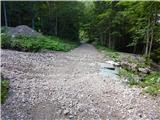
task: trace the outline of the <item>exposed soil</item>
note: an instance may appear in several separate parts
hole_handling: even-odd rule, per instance
[[[2,106],[2,120],[69,120],[67,119],[76,120],[160,120],[160,97],[153,97],[146,94],[142,94],[142,90],[134,87],[130,88],[122,80],[110,77],[100,75],[101,63],[105,63],[106,59],[103,54],[98,52],[92,45],[84,44],[79,47],[67,53],[61,52],[32,53],[21,52],[8,50],[2,50],[2,56],[1,54],[2,61],[1,65],[4,76],[10,78],[10,86],[8,98]]]

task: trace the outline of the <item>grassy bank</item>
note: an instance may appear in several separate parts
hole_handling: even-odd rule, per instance
[[[1,47],[5,49],[11,49],[20,51],[24,51],[29,52],[27,51],[33,52],[37,52],[44,49],[50,50],[61,51],[65,51],[65,52],[70,50],[78,46],[78,44],[77,43],[66,40],[64,40],[54,36],[46,36],[32,37],[20,36],[13,38],[4,34],[2,34],[1,37]]]
[[[140,77],[136,74],[130,71],[128,71],[124,69],[120,69],[119,74],[120,77],[128,79],[127,80],[128,84],[132,86],[132,85],[136,85],[143,88],[143,91],[152,95],[155,95],[160,94],[160,72],[154,72],[140,79]]]

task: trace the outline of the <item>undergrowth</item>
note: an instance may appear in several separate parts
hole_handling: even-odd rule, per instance
[[[103,51],[107,57],[108,55],[112,60],[117,61],[119,58],[119,53],[112,49],[108,48],[104,46],[98,45],[98,44],[94,46],[100,51]]]
[[[124,69],[120,69],[119,72],[119,76],[124,78],[127,79],[127,83],[130,85],[137,85],[143,88],[144,92],[148,93],[152,95],[155,95],[160,94],[160,72],[158,72],[150,73],[150,74],[145,76],[144,78],[140,79],[140,77],[136,74],[135,73]]]
[[[4,103],[6,98],[7,98],[8,91],[9,87],[9,81],[4,79],[2,75],[1,76],[1,103]]]
[[[127,83],[130,85],[138,85],[139,83],[139,79],[138,75],[131,71],[126,70],[124,69],[120,69],[119,71],[119,75],[122,79],[123,78],[127,79]]]
[[[5,34],[1,34],[1,47],[5,49],[12,49],[20,51],[24,51],[28,52],[29,51],[33,52],[37,52],[43,49],[59,51],[65,51],[65,52],[70,50],[78,46],[78,44],[77,43],[66,40],[64,40],[54,36],[41,36],[35,37],[19,36],[14,38],[6,35]]]
[[[145,88],[144,91],[152,95],[155,95],[160,94],[160,72],[153,72],[155,73],[151,73],[151,74],[146,76],[143,81],[143,82],[140,83],[140,86],[144,88]]]

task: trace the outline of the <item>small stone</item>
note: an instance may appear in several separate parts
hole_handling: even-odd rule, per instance
[[[69,109],[65,109],[63,112],[65,116],[66,115],[69,114],[70,110],[69,112]]]
[[[142,118],[142,114],[139,114],[139,117]]]
[[[69,115],[70,120],[71,119],[75,117],[73,115]]]

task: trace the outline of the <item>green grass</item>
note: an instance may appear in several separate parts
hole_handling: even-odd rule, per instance
[[[118,61],[119,57],[119,53],[112,49],[108,48],[104,46],[99,45],[95,45],[95,46],[99,51],[103,51],[107,57],[108,55],[112,60],[117,61]]]
[[[146,76],[142,82],[140,84],[141,87],[145,88],[144,91],[152,95],[155,95],[160,94],[160,72],[153,72],[155,73],[151,73],[151,74]]]
[[[37,52],[44,49],[51,50],[60,51],[64,51],[66,52],[78,46],[78,44],[77,43],[66,40],[63,40],[57,37],[51,36],[44,36],[34,37],[20,36],[13,38],[10,37],[5,35],[6,34],[2,34],[1,37],[1,47],[7,49],[12,49],[20,51],[24,51],[29,52],[27,51],[33,52]]]
[[[128,84],[131,85],[138,85],[139,83],[139,79],[138,75],[130,71],[124,69],[120,69],[119,72],[119,76],[122,78],[126,78],[128,80]]]
[[[1,103],[5,103],[4,102],[7,97],[9,85],[9,81],[7,80],[1,80]]]
[[[155,95],[160,94],[160,72],[155,72],[145,76],[143,79],[144,80],[139,81],[141,80],[138,80],[138,75],[130,71],[128,71],[124,69],[120,69],[119,71],[119,75],[120,77],[128,79],[128,84],[131,85],[136,85],[141,87],[144,88],[144,92],[148,93],[152,95]]]

